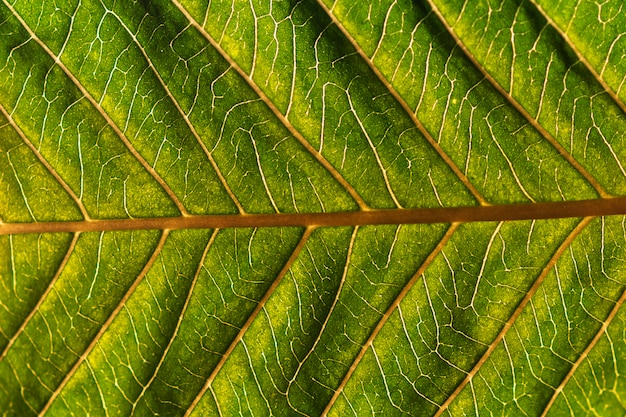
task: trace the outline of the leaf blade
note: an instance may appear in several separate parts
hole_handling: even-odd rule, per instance
[[[619,76],[620,14],[613,1],[598,7],[597,19],[581,14],[591,3],[564,3],[563,10],[530,2],[455,4],[443,1],[309,2],[154,2],[148,5],[88,0],[64,4],[16,2],[0,4],[0,109],[4,115],[0,136],[0,218],[0,332],[6,349],[0,358],[0,403],[12,413],[176,414],[342,414],[376,412],[399,414],[482,412],[556,412],[598,408],[589,398],[592,366],[616,377],[596,386],[612,386],[617,398],[621,318],[624,196],[622,80]],[[597,36],[582,40],[578,34],[583,20]],[[621,215],[580,223],[576,216]],[[604,362],[596,352],[611,352]]]

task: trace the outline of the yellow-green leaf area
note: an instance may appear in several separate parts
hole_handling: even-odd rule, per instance
[[[0,409],[5,416],[299,416],[624,415],[626,208],[625,10],[620,1],[557,1],[341,0],[123,1],[111,0],[49,1],[0,0]]]

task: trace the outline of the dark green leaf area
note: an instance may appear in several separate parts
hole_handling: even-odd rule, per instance
[[[209,241],[210,231],[192,230],[172,232],[155,264],[158,268],[148,274],[129,300],[123,314],[113,323],[106,336],[101,339],[88,359],[78,370],[73,385],[66,388],[56,410],[61,413],[85,410],[92,414],[104,414],[106,410],[115,409],[118,414],[151,414],[154,409],[169,410],[168,415],[179,415],[188,407],[252,311],[293,251],[301,232],[297,229],[228,229],[218,232]],[[129,357],[127,352],[139,352]]]
[[[16,131],[1,114],[0,117],[0,173],[0,191],[0,220],[6,222],[50,221],[80,220],[82,217],[75,203],[51,174],[22,140]]]
[[[0,312],[0,354],[4,354],[8,345],[38,302],[61,267],[63,259],[67,257],[72,240],[71,234],[43,234],[37,235],[0,236]]]
[[[523,411],[539,415],[562,380],[599,330],[626,287],[626,278],[623,273],[626,261],[622,255],[626,242],[623,231],[623,218],[611,217],[604,219],[596,219],[577,237],[552,270],[539,290],[533,295],[528,308],[524,310],[509,333],[480,370],[474,384],[474,394],[481,405],[476,412],[494,412],[514,415]],[[463,392],[451,406],[451,412],[465,408],[473,401],[468,392]],[[557,294],[553,298],[547,294]],[[597,349],[604,349],[601,344]]]
[[[16,340],[12,348],[0,364],[0,402],[5,404],[6,413],[25,416],[37,414],[47,401],[53,391],[49,388],[58,386],[104,323],[118,305],[125,293],[139,275],[156,246],[159,231],[139,232],[86,233],[80,236],[66,265],[54,285],[54,289],[39,307],[37,313]]]
[[[333,410],[334,415],[380,412],[391,415],[409,414],[418,415],[427,409],[433,414],[452,392],[491,344],[526,293],[542,272],[543,266],[576,224],[575,220],[506,223],[481,223],[462,225],[425,272],[384,327],[359,366]],[[510,245],[505,242],[517,242]]]
[[[242,345],[236,349],[213,385],[220,409],[235,412],[242,406],[237,400],[245,392],[266,399],[266,407],[274,413],[287,415],[291,413],[320,414],[354,359],[380,319],[399,292],[443,235],[445,229],[444,225],[429,226],[383,226],[359,228],[351,233],[349,229],[322,229],[314,232],[300,256],[244,338]],[[299,300],[295,307],[283,302],[289,296]],[[249,378],[258,381],[259,386],[250,386],[245,382]],[[210,407],[210,397],[204,396],[203,407]],[[291,336],[284,342],[279,338],[283,333]],[[202,414],[207,409],[201,408],[198,412]],[[253,411],[242,408],[243,413]],[[320,401],[311,402],[310,397]]]

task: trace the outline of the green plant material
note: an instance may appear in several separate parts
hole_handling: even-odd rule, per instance
[[[2,0],[0,7],[0,410],[6,416],[53,415],[335,415],[623,415],[626,411],[626,311],[626,218],[602,215],[607,199],[626,195],[626,12],[619,0],[465,2],[437,0],[320,1],[44,1]],[[556,218],[478,222],[451,217],[443,224],[350,224],[344,227],[320,227],[310,221],[294,228],[285,223],[286,213],[319,213],[339,219],[343,212],[382,210],[428,209],[510,205],[517,214],[541,202],[554,202],[564,209]],[[273,214],[273,227],[184,228],[142,231],[135,219],[189,219],[228,214],[250,226],[263,214]],[[562,202],[595,200],[586,218],[574,218]],[[33,233],[18,234],[12,226],[31,223]],[[53,232],[60,222],[71,222],[70,232]]]

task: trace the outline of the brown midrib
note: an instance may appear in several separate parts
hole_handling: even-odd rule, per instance
[[[119,219],[80,221],[20,223],[0,223],[0,235],[32,233],[109,231],[122,230],[212,228],[278,227],[293,226],[348,226],[390,224],[401,224],[505,221],[615,215],[626,214],[626,197],[574,201],[463,207],[408,209],[389,209],[347,212],[317,213],[246,214],[206,215],[198,215],[182,217]]]

